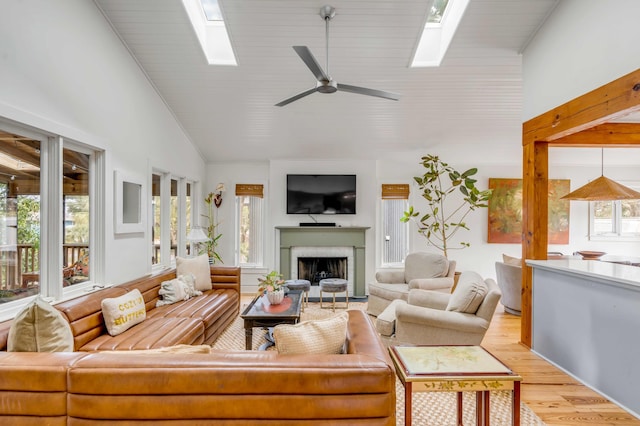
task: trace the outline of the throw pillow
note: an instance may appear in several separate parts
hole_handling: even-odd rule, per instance
[[[64,318],[62,313],[45,301],[41,296],[37,296],[34,300],[19,312],[14,319],[8,334],[7,350],[17,352],[72,352],[74,348],[74,340],[70,325]]]
[[[156,307],[173,304],[179,301],[187,300],[191,297],[188,292],[188,285],[178,278],[176,278],[171,280],[162,282],[159,291],[160,300],[156,301]]]
[[[195,278],[193,274],[189,273],[190,274],[180,275],[179,274],[178,279],[180,279],[184,284],[185,282],[187,294],[191,297],[195,297],[199,296],[203,294],[202,292],[196,289],[195,284]]]
[[[450,297],[446,310],[472,314],[476,313],[485,296],[488,292],[488,287],[480,275],[471,271],[466,271],[461,274],[456,287]]]
[[[348,318],[348,312],[343,313],[326,319],[306,321],[294,325],[282,324],[275,327],[273,333],[277,351],[282,354],[335,354],[342,353],[343,348],[346,338],[346,334]]]
[[[178,257],[176,261],[177,267],[177,275],[193,274],[195,278],[195,289],[201,291],[211,290],[212,288],[209,260],[207,253],[193,258],[184,258]]]
[[[521,258],[518,258],[503,254],[503,263],[516,266],[522,266],[523,263]]]
[[[112,337],[122,333],[128,329],[146,319],[146,313],[145,302],[143,297],[137,288],[123,295],[115,298],[106,298],[101,301],[102,312],[107,330]]]

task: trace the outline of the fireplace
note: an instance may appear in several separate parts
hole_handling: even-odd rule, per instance
[[[291,269],[290,273],[291,279],[306,279],[313,283],[308,297],[319,297],[319,280],[323,278],[340,278],[348,280],[348,287],[349,295],[354,295],[354,247],[322,246],[297,246],[291,248]]]
[[[346,265],[346,278],[350,297],[366,297],[366,286],[365,282],[366,270],[366,231],[368,227],[349,226],[323,227],[311,227],[283,226],[276,228],[276,244],[278,248],[276,264],[280,266],[280,271],[286,279],[298,279],[298,257],[333,258],[347,258]],[[319,297],[319,285],[311,286],[310,297]]]
[[[321,279],[332,278],[336,278],[347,279],[347,257],[298,257],[298,279],[304,279],[310,281],[312,286],[318,286]]]

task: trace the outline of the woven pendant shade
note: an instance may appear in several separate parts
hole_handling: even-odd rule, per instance
[[[603,176],[600,177],[564,196],[560,198],[563,199],[585,201],[606,201],[630,199],[640,199],[640,193]]]

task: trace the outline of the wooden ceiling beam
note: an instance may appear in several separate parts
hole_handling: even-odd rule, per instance
[[[636,111],[640,111],[640,68],[622,77],[529,120],[523,124],[523,146],[538,141],[551,142],[557,139],[565,137],[625,116]]]
[[[617,147],[622,148],[636,147],[640,142],[640,123],[606,123],[598,126],[562,137],[549,142],[549,147],[598,147],[613,148]]]

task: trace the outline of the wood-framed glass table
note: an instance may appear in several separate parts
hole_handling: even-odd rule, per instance
[[[514,373],[497,358],[480,346],[393,346],[389,348],[398,376],[405,388],[405,425],[411,425],[412,396],[413,392],[457,392],[457,424],[462,426],[462,392],[476,391],[476,425],[483,426],[490,426],[490,390],[512,390],[512,425],[520,426],[520,388],[521,376]]]
[[[240,316],[244,319],[245,337],[245,345],[247,351],[252,349],[253,327],[274,327],[280,324],[295,324],[300,320],[302,296],[302,292],[298,290],[288,291],[281,304],[273,305],[268,301],[266,294],[257,296],[247,307]]]

